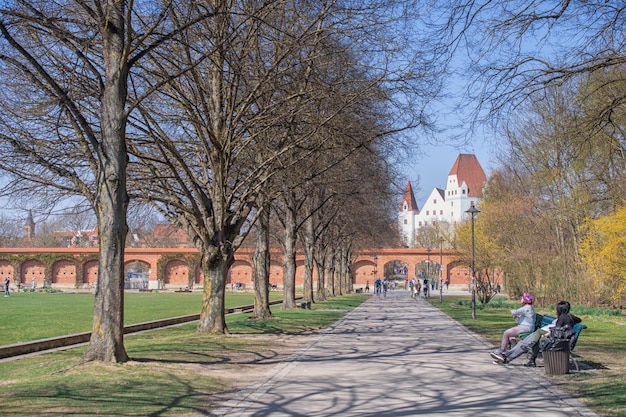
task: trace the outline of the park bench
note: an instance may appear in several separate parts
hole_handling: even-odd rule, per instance
[[[577,343],[579,337],[582,331],[588,327],[581,322],[574,325],[573,327],[574,333],[569,342],[569,359],[574,365],[577,371],[579,371],[579,367],[578,363],[574,357],[572,353]],[[536,314],[535,327],[533,332],[542,327],[552,324],[556,318],[555,316]],[[530,332],[524,332],[519,335],[520,339],[522,339],[532,333]]]

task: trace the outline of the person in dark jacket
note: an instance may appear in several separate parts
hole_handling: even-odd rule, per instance
[[[556,305],[557,318],[556,322],[549,332],[544,334],[539,343],[535,343],[532,348],[533,353],[531,359],[523,366],[536,367],[536,359],[542,345],[548,342],[551,330],[557,328],[561,329],[566,327],[573,330],[574,325],[582,321],[580,318],[570,313],[571,304],[567,301],[561,301]]]

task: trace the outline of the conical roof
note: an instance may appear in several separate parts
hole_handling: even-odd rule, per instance
[[[404,211],[404,203],[406,202],[408,204],[407,211],[419,211],[414,195],[410,181],[408,181],[400,206],[400,211]]]
[[[468,187],[468,196],[473,197],[481,197],[483,187],[487,180],[486,175],[477,158],[474,154],[459,154],[448,176],[456,175],[458,184],[461,185],[464,181]]]

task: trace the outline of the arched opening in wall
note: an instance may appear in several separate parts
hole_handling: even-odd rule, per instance
[[[240,260],[235,260],[231,266],[228,273],[227,280],[227,284],[229,284],[233,287],[237,289],[245,289],[246,285],[250,285],[252,282],[252,267],[251,263],[246,261]]]
[[[90,260],[85,263],[83,271],[83,286],[88,287],[94,287],[97,285],[98,275],[98,270],[99,260]]]
[[[125,262],[125,289],[147,289],[149,284],[150,266],[148,263],[138,260],[130,260],[127,262]]]
[[[270,265],[269,279],[270,289],[277,289],[283,286],[283,266],[276,262],[271,262]]]
[[[429,259],[418,262],[415,267],[415,275],[417,279],[422,281],[426,280],[428,284],[431,291],[439,289],[439,287],[444,281],[441,276],[441,266],[436,260]]]
[[[450,287],[460,290],[470,290],[471,282],[471,269],[467,265],[460,262],[454,262],[449,265],[449,269]]]
[[[352,284],[364,285],[368,285],[372,286],[378,275],[380,271],[376,270],[378,269],[374,260],[364,259],[353,263]]]
[[[9,278],[14,284],[14,269],[13,267],[8,261],[4,260],[0,260],[0,279],[3,284],[5,278]]]
[[[188,265],[185,261],[181,260],[172,260],[168,262],[165,268],[164,279],[164,284],[169,284],[173,286],[181,286],[185,287],[189,286],[190,274],[189,276],[190,269]]]
[[[76,286],[77,280],[77,270],[76,263],[73,261],[65,259],[66,260],[60,260],[54,263],[52,270],[52,275],[50,278],[50,284],[53,284],[66,287],[72,287]]]
[[[390,281],[400,281],[405,282],[409,276],[409,266],[406,262],[399,260],[393,260],[385,263],[385,277]]]
[[[27,260],[22,264],[21,271],[21,281],[25,287],[33,289],[43,285],[45,277],[45,266],[42,262],[35,260]]]
[[[200,265],[199,264],[196,268],[194,276],[194,280],[193,280],[195,285],[202,285],[204,280],[204,275],[202,269]]]
[[[296,287],[300,286],[302,288],[304,284],[305,269],[305,265],[303,260],[296,260],[295,282]]]

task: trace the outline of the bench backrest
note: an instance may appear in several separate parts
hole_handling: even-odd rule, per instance
[[[556,318],[556,317],[548,315],[543,315],[542,318],[541,322],[539,327],[542,327],[553,324],[553,323]]]
[[[582,323],[578,323],[573,326],[574,334],[570,340],[570,350],[573,350],[575,347],[579,336],[582,331],[588,327],[584,324]]]

